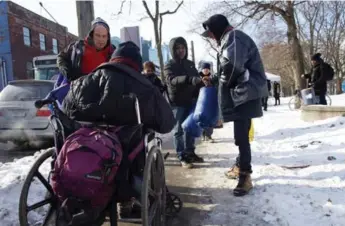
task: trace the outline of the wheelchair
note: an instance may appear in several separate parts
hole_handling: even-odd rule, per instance
[[[121,174],[120,178],[114,185],[115,189],[113,197],[105,210],[96,222],[89,223],[86,225],[101,226],[108,217],[111,226],[117,226],[122,219],[118,219],[118,208],[117,203],[126,202],[133,200],[140,207],[139,210],[140,217],[135,219],[127,219],[126,222],[131,221],[135,222],[140,221],[143,226],[164,226],[167,217],[173,217],[180,212],[183,204],[181,200],[176,194],[169,192],[166,185],[164,163],[169,154],[168,152],[164,157],[162,153],[162,140],[152,131],[145,129],[140,118],[139,104],[137,98],[129,94],[128,99],[133,102],[137,117],[137,125],[126,126],[125,131],[123,136],[119,135],[123,148],[124,152],[130,151],[138,142],[143,142],[143,152],[135,158],[142,159],[141,164],[133,164],[129,167],[121,167],[117,174]],[[86,126],[106,128],[108,126],[94,123],[75,121],[66,116],[59,107],[56,100],[51,97],[35,101],[35,107],[39,109],[46,105],[50,105],[51,115],[49,119],[50,125],[53,128],[55,148],[49,149],[41,154],[34,163],[25,179],[20,195],[19,206],[19,218],[20,226],[39,225],[59,225],[57,217],[60,207],[59,201],[54,193],[50,183],[50,173],[54,168],[54,162],[67,137],[82,126]],[[28,204],[28,196],[31,185],[41,182],[46,190],[43,200],[32,204]],[[39,169],[47,161],[45,172],[41,173]],[[40,217],[28,217],[32,211],[34,216],[40,213]],[[79,216],[75,215],[71,221],[77,222]],[[48,179],[45,179],[43,175],[48,170]],[[41,211],[42,207],[47,207]]]

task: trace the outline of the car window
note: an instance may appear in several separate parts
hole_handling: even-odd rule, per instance
[[[21,84],[10,84],[5,87],[0,94],[0,101],[20,101],[33,100],[42,99],[47,96],[47,95],[53,88],[54,84],[48,84],[50,83],[44,84],[23,83]]]

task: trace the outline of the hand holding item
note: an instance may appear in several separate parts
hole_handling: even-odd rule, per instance
[[[203,83],[204,81],[205,86],[210,86],[211,85],[210,78],[211,77],[206,76],[202,78]]]

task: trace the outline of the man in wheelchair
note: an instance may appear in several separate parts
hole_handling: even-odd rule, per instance
[[[94,125],[104,124],[123,128],[117,134],[122,146],[123,153],[121,165],[125,165],[129,167],[132,174],[142,177],[145,164],[145,151],[137,151],[144,136],[149,130],[164,134],[170,132],[173,128],[176,122],[172,111],[169,104],[158,89],[151,82],[141,75],[142,59],[138,47],[132,42],[121,43],[113,54],[109,62],[101,65],[88,75],[79,78],[71,82],[69,91],[63,102],[63,109],[64,115],[59,116],[61,121],[69,130],[66,135],[67,137],[77,125],[72,122],[88,122]],[[125,201],[120,201],[120,216],[124,218],[129,216],[133,206],[133,201],[128,201],[122,197]],[[121,187],[119,193],[124,196],[129,187]],[[127,174],[129,170],[120,168],[116,174]],[[128,160],[131,156],[135,156],[134,160]],[[123,181],[122,175],[116,178],[121,178],[119,182]],[[144,149],[145,143],[140,147]],[[135,112],[134,103],[137,107]],[[133,103],[133,95],[135,99]]]

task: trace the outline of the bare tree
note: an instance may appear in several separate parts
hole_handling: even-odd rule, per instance
[[[147,4],[147,1],[142,1],[144,7],[147,13],[153,24],[156,46],[158,53],[158,58],[159,58],[161,74],[163,83],[165,83],[166,79],[164,73],[164,65],[162,51],[161,45],[162,43],[162,32],[163,16],[168,15],[175,14],[183,4],[183,0],[177,4],[176,8],[172,11],[166,10],[168,11],[160,12],[160,2],[157,0],[155,2],[155,13],[153,14],[149,8]]]

